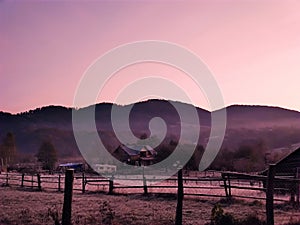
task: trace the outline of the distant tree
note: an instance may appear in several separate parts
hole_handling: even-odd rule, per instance
[[[140,139],[143,140],[148,138],[148,135],[145,133],[144,133],[140,135]]]
[[[171,155],[174,149],[173,150],[170,146],[162,144],[163,145],[159,145],[155,150],[157,150],[158,153],[155,159],[155,163],[160,162],[165,159]]]
[[[43,169],[49,170],[53,170],[57,161],[57,151],[54,146],[50,141],[44,141],[41,145],[36,156],[39,162],[41,162],[43,166]]]
[[[186,169],[191,170],[197,170],[199,169],[199,165],[203,154],[205,150],[203,146],[201,145],[197,145],[196,149],[195,149],[193,154],[191,158],[190,158],[185,167]]]
[[[160,140],[155,136],[148,137],[147,134],[146,135],[145,133],[141,135],[139,140],[137,140],[136,144],[139,145],[148,145],[152,147],[153,146],[158,146],[160,142]]]
[[[235,153],[228,148],[227,147],[223,147],[219,152],[217,156],[209,168],[215,170],[228,170],[233,171],[234,169],[234,165],[235,159],[234,157]]]
[[[15,162],[16,158],[16,147],[14,135],[10,132],[9,131],[3,140],[0,146],[0,164],[1,162],[2,166],[6,166],[10,165]]]
[[[178,141],[171,139],[169,143],[169,145],[177,147],[176,146],[178,145]]]
[[[264,169],[265,165],[265,154],[268,148],[264,141],[262,139],[258,139],[256,143],[249,144],[243,145],[240,146],[234,156],[235,162],[234,164],[235,170],[239,171],[248,172],[260,171]]]

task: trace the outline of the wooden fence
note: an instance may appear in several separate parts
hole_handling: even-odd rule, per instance
[[[214,174],[210,173],[209,175],[202,173],[202,176],[194,177],[187,176],[183,177],[184,196],[200,196],[226,198],[228,199],[235,198],[266,200],[266,185],[267,176],[254,175],[228,172],[221,172],[223,173],[214,172]],[[172,177],[160,182],[155,177],[151,178],[121,178],[113,177],[109,179],[99,176],[82,173],[74,175],[74,191],[79,191],[83,193],[90,191],[101,191],[110,194],[115,193],[163,193],[176,194],[177,188],[177,177]],[[5,186],[12,186],[24,188],[29,188],[39,190],[54,190],[63,192],[65,175],[63,174],[48,175],[44,174],[35,174],[35,175],[11,173],[0,173],[0,185]],[[273,201],[295,201],[296,204],[299,204],[299,188],[295,191],[284,188],[274,188],[275,197]],[[290,186],[299,187],[299,179],[278,178],[274,177],[274,182],[287,182],[295,184]],[[279,191],[285,191],[290,193],[284,195],[276,194]],[[125,180],[135,184],[125,185],[121,183]],[[294,197],[296,192],[296,201]],[[157,181],[158,183],[152,184]]]
[[[266,201],[266,211],[267,225],[274,225],[273,205],[274,201],[292,201],[295,206],[299,207],[299,186],[300,180],[296,179],[276,177],[270,165],[268,176],[250,174],[246,174],[230,172],[223,172],[217,175],[209,176],[205,175],[201,177],[183,177],[182,172],[178,173],[178,177],[173,177],[157,183],[152,184],[158,178],[146,178],[145,176],[141,178],[115,177],[113,176],[109,179],[99,176],[91,175],[83,173],[73,177],[71,191],[80,191],[84,193],[87,191],[99,191],[99,187],[102,187],[102,191],[106,191],[109,195],[122,190],[127,190],[122,193],[129,193],[131,189],[135,193],[139,191],[144,194],[161,192],[177,194],[180,200],[185,196],[201,196],[225,198],[230,201],[233,198],[242,198],[257,199]],[[65,185],[65,175],[60,174],[56,175],[47,175],[37,174],[33,175],[12,173],[2,173],[0,176],[0,185],[5,186],[16,186],[22,188],[28,188],[35,189],[39,191],[46,190],[55,190],[63,192]],[[178,201],[176,213],[176,224],[181,224],[182,218],[182,203]],[[274,182],[289,183],[288,187],[296,187],[297,191],[287,188],[275,188]],[[284,191],[291,194],[289,199],[280,198],[280,195],[274,196],[277,191]],[[135,185],[124,185],[120,184],[120,180],[124,180],[136,183]],[[245,195],[233,193],[235,189],[246,191]],[[251,196],[249,192],[254,190],[255,194]],[[69,215],[70,212],[66,210],[66,215]],[[259,192],[262,196],[257,196]],[[296,202],[295,199],[295,192],[296,194]]]
[[[222,187],[224,187],[225,193],[227,198],[248,198],[261,200],[265,200],[267,197],[263,197],[241,196],[232,194],[232,189],[267,192],[267,188],[266,186],[267,182],[267,176],[254,175],[228,172],[222,173],[223,183]],[[289,188],[285,187],[272,187],[274,193],[286,193],[285,196],[288,197],[288,201],[297,202],[295,203],[299,204],[299,185],[300,181],[299,179],[278,177],[274,176],[273,183],[288,183]],[[250,184],[249,186],[241,185],[241,182],[249,182]],[[275,201],[287,201],[286,198],[279,198]],[[277,196],[283,196],[282,194],[277,194]],[[296,195],[296,200],[294,199]]]

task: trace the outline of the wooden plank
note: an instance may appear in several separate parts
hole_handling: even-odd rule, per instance
[[[251,187],[243,186],[239,186],[231,185],[231,188],[236,189],[252,190],[255,191],[256,190],[260,191],[264,191],[267,189],[265,188]],[[224,185],[219,185],[222,187],[224,187]]]
[[[197,196],[212,197],[217,197],[222,198],[226,196],[223,195],[216,195],[218,194],[214,195],[212,194],[208,194],[194,193],[184,193],[184,196]]]

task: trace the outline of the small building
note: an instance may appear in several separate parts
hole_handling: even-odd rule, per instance
[[[300,147],[299,147],[293,151],[285,157],[275,163],[274,168],[275,166],[275,177],[278,178],[285,178],[300,179]],[[279,180],[280,181],[275,181],[274,186],[276,188],[280,188],[290,190],[288,191],[281,191],[279,192],[285,193],[290,192],[291,194],[291,201],[292,199],[292,202],[296,195],[298,202],[299,200],[300,191],[299,186],[299,182],[298,184],[294,182],[290,182]],[[262,175],[267,175],[268,173],[268,169],[264,170],[266,171],[261,172]],[[266,185],[265,183],[264,186]]]
[[[101,174],[103,173],[107,173],[112,174],[116,172],[117,168],[115,165],[103,164],[94,164],[93,166],[93,170],[96,170],[94,171]]]
[[[300,178],[300,147],[297,148],[285,157],[275,163],[275,172],[277,177],[296,178]],[[261,173],[264,175],[267,175],[268,171],[268,169],[267,169]]]
[[[141,165],[146,166],[153,164],[157,153],[153,148],[147,145],[145,146],[134,145],[128,146],[124,145],[120,145],[113,153],[114,158],[115,157],[122,162],[132,165],[136,165],[141,166]]]
[[[64,172],[68,169],[74,169],[74,172],[83,172],[84,170],[84,164],[82,163],[66,163],[62,164],[59,164],[58,169],[60,171]]]

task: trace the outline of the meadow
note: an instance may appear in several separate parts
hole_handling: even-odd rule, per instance
[[[175,219],[176,201],[176,196],[172,194],[150,194],[146,196],[139,194],[120,194],[108,195],[102,192],[91,192],[83,194],[78,192],[73,192],[72,217],[73,224],[103,224],[126,225],[130,224],[135,225],[169,225],[174,224]],[[55,218],[61,219],[61,215],[63,202],[63,193],[50,191],[36,191],[29,189],[25,189],[6,187],[0,187],[0,224],[27,224],[36,225],[43,224],[48,225],[53,225]],[[243,218],[249,215],[254,215],[262,219],[265,219],[265,207],[264,203],[256,200],[247,201],[241,200],[235,200],[230,204],[223,199],[192,197],[185,197],[183,211],[183,224],[192,225],[203,225],[210,222],[211,215],[211,211],[215,204],[219,203],[225,211],[232,214],[237,218]],[[300,216],[299,210],[293,209],[288,205],[278,204],[275,208],[275,224],[286,224],[297,221]]]

